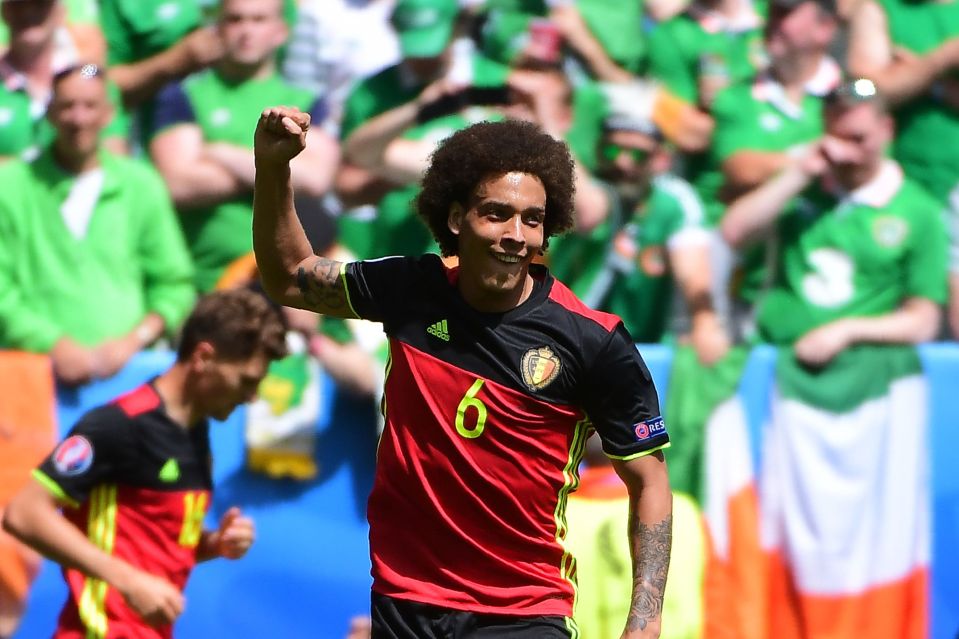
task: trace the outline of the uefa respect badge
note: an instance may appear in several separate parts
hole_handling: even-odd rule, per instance
[[[634,424],[634,432],[638,440],[643,441],[666,433],[666,426],[663,417],[660,416]]]

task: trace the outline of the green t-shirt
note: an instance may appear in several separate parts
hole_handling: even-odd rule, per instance
[[[954,150],[959,147],[959,116],[952,107],[940,103],[931,92],[923,96],[914,98],[895,111],[896,131],[893,147],[894,156],[901,164],[907,175],[928,190],[930,194],[945,203],[949,193],[959,181],[959,155]],[[959,37],[959,2],[910,2],[899,0],[879,0],[885,10],[892,44],[918,55],[925,55],[951,38]],[[953,72],[953,78],[959,80],[959,74]]]
[[[761,304],[758,321],[761,337],[775,344],[790,344],[811,329],[841,318],[857,316],[873,316],[894,312],[907,297],[923,297],[942,304],[946,297],[947,238],[940,204],[910,179],[902,180],[899,166],[889,160],[869,188],[858,190],[841,201],[817,185],[809,188],[800,198],[800,202],[778,221],[779,256],[775,283]]]
[[[311,92],[290,85],[278,75],[235,83],[228,82],[212,68],[187,77],[183,82],[170,85],[159,95],[157,107],[157,125],[159,130],[178,124],[196,124],[201,130],[205,142],[225,142],[252,150],[254,125],[263,109],[278,104],[290,105],[311,113],[314,122],[322,122],[325,117],[324,107]],[[212,206],[180,211],[180,219],[196,268],[196,286],[202,292],[212,290],[226,267],[252,250],[251,222],[252,218],[252,192]]]
[[[55,135],[55,130],[46,117],[47,104],[33,99],[27,92],[25,82],[13,75],[0,84],[0,157],[21,157],[29,160],[51,143]],[[114,83],[107,81],[108,96],[115,113],[101,134],[101,138],[120,138],[125,140],[128,134],[129,122],[124,111],[119,90]]]
[[[685,12],[658,25],[650,34],[648,49],[650,74],[665,85],[670,92],[689,103],[699,104],[699,84],[701,76],[713,75],[723,79],[729,85],[747,81],[765,64],[761,18],[759,13],[735,26],[724,24],[721,18],[694,6]]]
[[[0,269],[0,347],[47,352],[63,334],[89,346],[128,332],[150,311],[160,314],[170,330],[178,326],[194,303],[191,263],[164,184],[150,165],[101,152],[102,181],[84,233],[79,235],[70,230],[61,211],[70,195],[78,188],[78,177],[61,171],[48,150],[31,163],[12,161],[0,166]]]
[[[426,87],[405,70],[401,63],[390,67],[361,81],[353,87],[345,102],[341,125],[341,139],[345,140],[358,127],[370,119],[416,98]],[[471,61],[471,79],[468,83],[478,87],[497,87],[506,85],[509,68],[480,55],[473,55]]]
[[[626,2],[619,0],[576,0],[576,5],[589,29],[612,60],[625,69],[635,74],[643,71],[646,53],[646,37],[643,30],[643,5],[642,1]]]

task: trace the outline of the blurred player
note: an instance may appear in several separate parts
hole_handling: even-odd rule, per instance
[[[294,109],[274,108],[263,112],[254,137],[257,166],[254,208],[254,248],[265,289],[280,303],[332,315],[382,322],[391,343],[384,402],[386,420],[368,512],[373,575],[372,638],[568,638],[580,636],[572,619],[576,562],[564,548],[566,499],[578,483],[577,469],[589,433],[595,428],[630,494],[629,534],[635,580],[623,638],[658,637],[671,539],[671,499],[663,452],[669,441],[650,374],[618,317],[590,310],[534,260],[552,237],[573,225],[573,163],[567,147],[529,122],[479,123],[450,135],[435,151],[416,205],[445,256],[457,256],[458,268],[446,268],[439,255],[342,263],[313,255],[294,210],[289,163],[304,147],[310,118]]]
[[[203,520],[211,501],[211,463],[207,419],[226,419],[236,406],[252,399],[270,361],[285,354],[284,327],[275,309],[262,296],[244,289],[214,293],[202,299],[186,322],[176,362],[162,375],[111,403],[88,412],[35,472],[33,480],[12,500],[3,517],[4,529],[63,567],[70,594],[53,637],[170,638],[173,622],[184,609],[183,589],[194,563],[218,557],[241,558],[254,541],[254,524],[234,507],[225,512],[216,531],[203,530]]]

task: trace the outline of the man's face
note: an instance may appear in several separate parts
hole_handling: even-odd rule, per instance
[[[836,22],[822,11],[814,2],[807,1],[791,8],[774,5],[770,6],[766,29],[766,50],[774,64],[778,61],[786,59],[801,53],[826,51],[835,34]]]
[[[662,154],[660,146],[653,138],[638,131],[622,130],[613,130],[606,133],[600,143],[598,175],[614,186],[623,198],[638,201],[647,190],[655,169],[655,164]]]
[[[252,401],[256,398],[258,387],[268,371],[269,359],[264,352],[259,351],[246,360],[225,360],[217,358],[214,351],[208,356],[204,365],[195,379],[194,387],[204,414],[221,421],[227,419],[234,409],[240,405]]]
[[[10,46],[13,50],[34,48],[45,45],[51,41],[56,30],[63,22],[64,12],[62,5],[56,0],[18,0],[13,2],[5,1],[0,8],[3,19],[9,29]]]
[[[248,66],[255,66],[269,59],[285,42],[287,35],[287,29],[281,14],[281,0],[224,0],[222,7],[219,23],[226,50],[226,58],[237,64]]]
[[[105,82],[103,77],[86,77],[80,73],[74,73],[59,82],[48,109],[48,118],[56,131],[56,146],[63,152],[70,156],[94,154],[98,148],[101,131],[108,123],[112,114],[112,110],[107,97]]]
[[[544,185],[536,175],[512,172],[489,177],[478,184],[466,210],[454,205],[449,218],[449,228],[457,235],[461,285],[467,287],[474,300],[481,300],[491,310],[502,310],[503,301],[517,301],[522,293],[530,264],[542,249],[545,239],[544,228],[546,197]]]
[[[834,137],[842,143],[843,151],[829,158],[833,173],[846,188],[855,188],[865,183],[873,177],[883,159],[885,149],[892,138],[893,130],[892,118],[877,109],[875,105],[868,103],[861,103],[848,108],[837,108],[827,109],[825,119],[827,135]]]

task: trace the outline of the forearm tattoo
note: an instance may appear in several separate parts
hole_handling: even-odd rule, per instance
[[[308,307],[319,312],[341,309],[347,304],[345,291],[340,276],[340,262],[320,257],[316,257],[309,269],[301,267],[297,270],[296,283]]]
[[[633,584],[632,600],[627,621],[627,631],[644,630],[648,624],[661,616],[670,555],[672,531],[672,516],[670,515],[660,522],[649,526],[634,515],[630,517],[629,536],[634,551]]]

